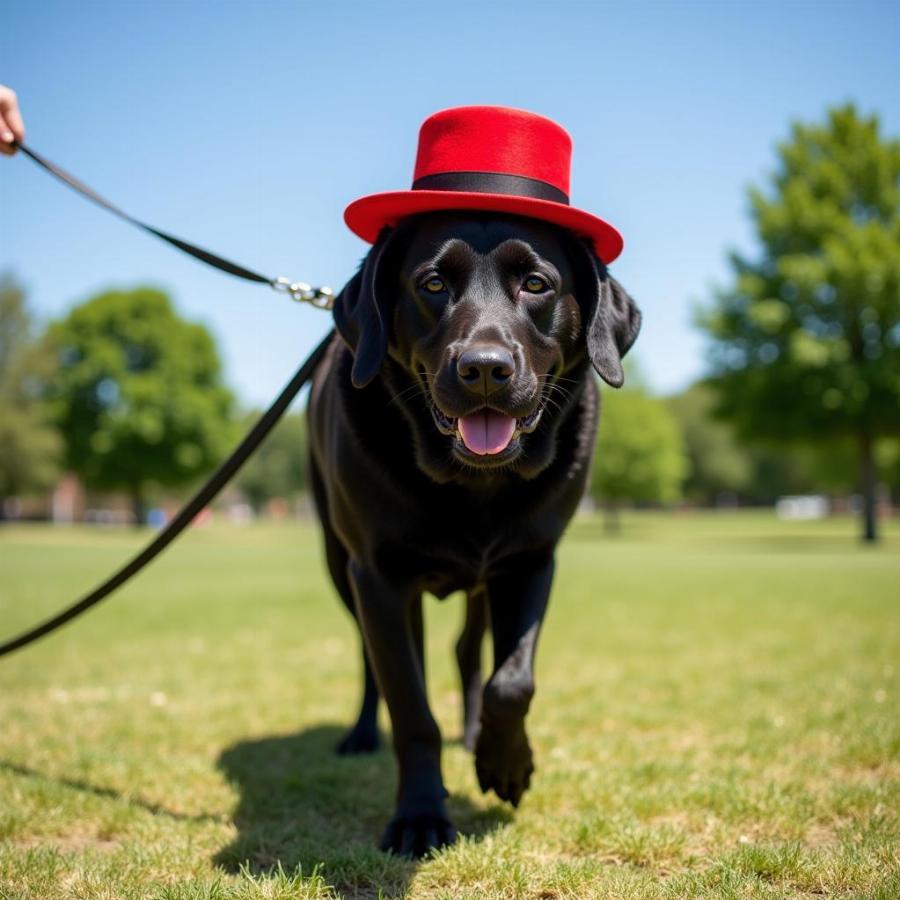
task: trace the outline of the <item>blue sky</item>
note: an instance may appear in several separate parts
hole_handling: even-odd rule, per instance
[[[648,381],[659,391],[675,391],[703,372],[703,340],[691,325],[691,312],[727,274],[727,249],[753,247],[744,192],[774,166],[773,150],[793,119],[820,120],[827,106],[851,100],[880,116],[886,133],[900,132],[900,4],[893,2],[559,2],[333,3],[231,2],[5,0],[0,20],[0,79],[19,93],[32,146],[138,217],[261,271],[339,287],[349,278],[367,247],[343,226],[344,205],[360,195],[409,186],[419,124],[430,112],[449,106],[489,102],[531,109],[560,121],[574,137],[572,202],[611,221],[625,234],[625,251],[612,269],[644,309],[645,326],[634,352]],[[125,225],[53,182],[21,155],[0,161],[0,270],[10,270],[26,285],[33,309],[46,320],[105,287],[153,283],[170,291],[182,313],[211,327],[222,348],[228,381],[246,404],[265,405],[329,326],[328,316],[208,269]]]

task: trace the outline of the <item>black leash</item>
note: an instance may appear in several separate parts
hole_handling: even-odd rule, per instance
[[[332,329],[298,370],[268,409],[253,426],[234,451],[148,545],[117,571],[80,600],[39,625],[0,645],[0,657],[20,649],[57,629],[99,603],[141,570],[169,545],[218,494],[255,450],[279,420],[302,387],[309,381],[325,354],[334,334]],[[19,142],[19,148],[42,167],[71,187],[120,217],[206,263],[232,275],[287,291],[296,299],[305,300],[321,307],[330,306],[331,290],[326,288],[316,288],[282,279],[268,279],[195,246],[144,224],[123,212],[78,181]]]
[[[93,202],[127,222],[162,240],[195,258],[209,265],[234,276],[256,283],[267,284],[276,290],[288,293],[295,300],[307,302],[321,308],[330,308],[333,300],[333,291],[327,287],[314,287],[302,282],[293,282],[283,276],[268,278],[186,241],[148,225],[125,212],[104,198],[91,188],[61,168],[19,141],[13,141],[14,145],[41,167],[65,184]]]
[[[207,504],[211,502],[234,475],[276,424],[300,389],[309,381],[325,353],[334,333],[330,331],[287,384],[270,407],[254,425],[231,455],[219,467],[209,479],[147,546],[116,572],[82,599],[41,624],[0,645],[0,657],[26,646],[58,628],[99,603],[148,564],[178,536]]]

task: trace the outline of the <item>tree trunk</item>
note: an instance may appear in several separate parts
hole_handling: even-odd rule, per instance
[[[132,487],[131,492],[132,510],[134,519],[133,526],[139,528],[144,524],[146,517],[146,509],[144,496],[141,486],[137,485]]]
[[[859,439],[859,466],[860,488],[862,499],[862,512],[863,522],[862,541],[869,543],[878,541],[877,528],[877,476],[874,458],[873,442],[871,434],[863,433]]]

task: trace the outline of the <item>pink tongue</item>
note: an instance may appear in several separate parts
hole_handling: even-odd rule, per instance
[[[512,417],[487,409],[459,418],[458,423],[459,432],[466,447],[471,451],[479,455],[498,454],[508,446],[515,430],[516,420]]]

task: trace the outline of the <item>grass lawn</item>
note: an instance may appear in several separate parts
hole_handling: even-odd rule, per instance
[[[560,551],[559,573],[538,656],[538,691],[529,719],[538,772],[517,812],[478,790],[471,759],[459,743],[460,700],[450,652],[462,614],[458,597],[426,605],[430,699],[445,736],[444,769],[451,813],[464,837],[455,846],[419,864],[379,853],[374,845],[391,811],[396,774],[389,749],[363,759],[336,758],[331,749],[355,712],[359,688],[358,638],[326,580],[316,531],[305,525],[198,528],[107,604],[49,639],[0,662],[0,898],[308,898],[345,897],[483,898],[900,897],[900,523],[891,525],[881,548],[861,548],[853,522],[777,523],[769,513],[626,516],[623,536],[610,540],[595,519],[576,522]],[[0,632],[8,636],[79,595],[147,538],[124,531],[16,527],[0,529]]]

